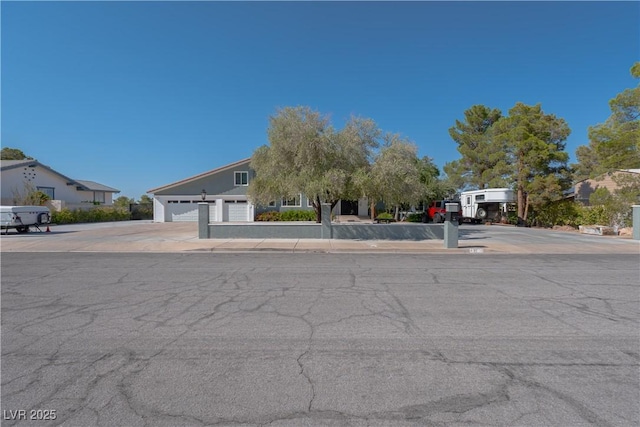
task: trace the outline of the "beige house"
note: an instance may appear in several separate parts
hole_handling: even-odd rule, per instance
[[[119,190],[93,181],[73,179],[33,159],[30,160],[0,160],[0,181],[1,187],[0,191],[1,205],[8,206],[18,204],[18,200],[28,191],[37,190],[47,195],[50,199],[46,205],[52,209],[59,210],[63,208],[76,209],[88,209],[96,205],[112,205],[114,194],[119,192]]]
[[[640,178],[640,169],[623,169],[601,175],[595,178],[582,180],[576,183],[574,189],[574,200],[585,205],[589,205],[589,197],[597,188],[606,188],[612,193],[619,187],[615,180],[618,179],[625,175],[627,176]]]

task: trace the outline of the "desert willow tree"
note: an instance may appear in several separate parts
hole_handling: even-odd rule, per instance
[[[398,220],[399,208],[401,204],[417,204],[422,200],[426,190],[421,180],[421,174],[420,161],[417,156],[417,148],[415,144],[396,134],[386,134],[384,138],[385,142],[377,156],[371,168],[369,181],[367,185],[373,195],[383,201],[387,207],[394,207],[395,219]]]
[[[269,144],[259,147],[252,156],[250,165],[257,175],[249,183],[248,194],[252,201],[259,205],[265,205],[282,197],[291,198],[303,194],[310,200],[316,213],[316,221],[321,223],[321,203],[329,203],[332,209],[340,199],[352,199],[357,197],[359,191],[354,182],[354,177],[364,170],[368,169],[375,150],[379,144],[380,131],[373,120],[355,117],[351,117],[342,130],[337,130],[332,127],[328,118],[307,106],[281,108],[269,120],[268,134]]]
[[[365,197],[369,200],[372,220],[376,216],[375,209],[377,201],[384,201],[387,208],[394,208],[396,221],[398,218],[400,205],[416,205],[427,200],[434,200],[454,192],[454,188],[446,182],[439,179],[440,171],[429,156],[425,156],[419,159],[416,154],[418,149],[412,142],[397,135],[387,134],[384,137],[385,143],[369,168],[358,170],[354,177],[355,186],[360,190],[360,197]]]

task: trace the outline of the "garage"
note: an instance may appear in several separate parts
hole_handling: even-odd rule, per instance
[[[198,215],[198,205],[194,204],[189,201],[169,201],[167,205],[167,209],[166,213],[168,221],[175,222],[186,222],[197,221]]]
[[[226,221],[233,222],[245,222],[249,220],[249,207],[247,201],[225,201],[225,211],[224,216],[226,219]]]
[[[247,193],[249,183],[254,174],[250,167],[250,158],[246,158],[240,161],[147,191],[153,195],[154,203],[154,222],[197,222],[199,204],[203,202],[209,203],[209,222],[253,222],[255,206],[249,201]]]

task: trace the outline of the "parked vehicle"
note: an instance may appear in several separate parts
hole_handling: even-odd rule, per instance
[[[463,221],[480,222],[488,220],[498,222],[507,214],[508,208],[508,204],[516,202],[515,192],[508,188],[491,188],[486,189],[462,192],[461,197],[462,212],[461,217]]]
[[[462,211],[460,207],[460,201],[456,200],[438,200],[431,203],[427,210],[428,219],[432,220],[435,223],[441,223],[445,221],[446,211],[446,203],[457,203],[459,208],[458,217],[462,219]]]
[[[18,233],[27,233],[32,225],[36,227],[43,224],[49,224],[51,219],[50,211],[47,207],[39,206],[0,206],[0,229],[4,229],[8,232],[8,228],[15,228]]]

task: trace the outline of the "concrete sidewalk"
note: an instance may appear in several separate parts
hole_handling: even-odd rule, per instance
[[[86,224],[51,226],[49,232],[32,232],[25,234],[18,234],[14,231],[0,237],[0,248],[2,252],[237,252],[270,251],[338,253],[440,253],[444,254],[483,253],[525,254],[546,253],[568,254],[583,253],[623,253],[640,254],[640,242],[626,238],[607,236],[586,236],[571,232],[558,232],[547,230],[536,232],[514,228],[480,226],[460,229],[459,248],[445,250],[443,240],[404,241],[384,240],[291,239],[197,239],[197,223],[157,223],[137,221],[120,223]]]

